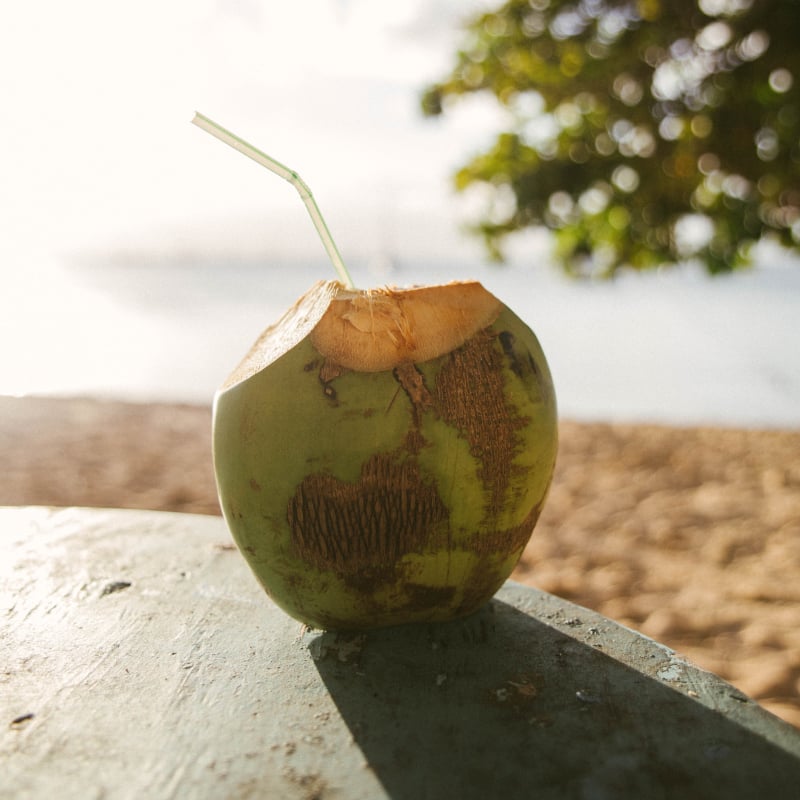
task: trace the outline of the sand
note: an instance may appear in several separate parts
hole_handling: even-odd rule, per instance
[[[800,728],[800,431],[771,431],[561,422],[559,463],[546,509],[513,577],[590,608],[657,639],[700,666],[717,673],[782,718]],[[210,453],[210,408],[184,405],[133,404],[87,399],[0,399],[0,505],[71,505],[136,508],[219,514]]]

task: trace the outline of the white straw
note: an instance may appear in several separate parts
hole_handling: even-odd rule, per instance
[[[353,289],[354,285],[321,213],[308,186],[297,173],[269,156],[199,112],[191,120],[194,124],[291,183],[298,191],[311,217],[315,227],[342,283],[348,288]]]

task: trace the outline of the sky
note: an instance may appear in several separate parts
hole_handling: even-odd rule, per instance
[[[447,122],[421,120],[418,97],[423,86],[445,73],[458,41],[458,19],[485,4],[474,0],[433,0],[386,4],[362,0],[313,0],[299,4],[257,0],[143,0],[132,5],[96,0],[34,0],[5,9],[0,37],[0,77],[3,101],[0,105],[0,209],[6,222],[1,246],[16,255],[108,253],[110,249],[174,249],[263,247],[266,236],[273,247],[297,248],[299,237],[277,235],[302,218],[303,211],[288,187],[188,124],[197,109],[301,173],[325,212],[357,250],[361,236],[384,236],[399,212],[424,219],[450,196],[448,174],[463,154],[487,139],[494,118],[487,105]],[[358,213],[371,215],[367,225],[353,222]]]

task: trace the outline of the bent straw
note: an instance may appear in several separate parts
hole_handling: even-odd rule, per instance
[[[289,182],[297,189],[310,215],[327,253],[342,283],[349,289],[355,289],[353,282],[309,188],[296,172],[277,161],[199,112],[196,112],[191,122]]]

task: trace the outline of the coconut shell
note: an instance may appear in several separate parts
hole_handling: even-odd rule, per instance
[[[312,627],[351,630],[464,616],[486,603],[511,573],[531,534],[547,494],[557,453],[556,399],[546,359],[532,330],[477,282],[411,289],[353,292],[332,281],[315,285],[278,323],[265,331],[216,396],[214,406],[214,461],[221,506],[236,543],[270,597],[286,611]]]

